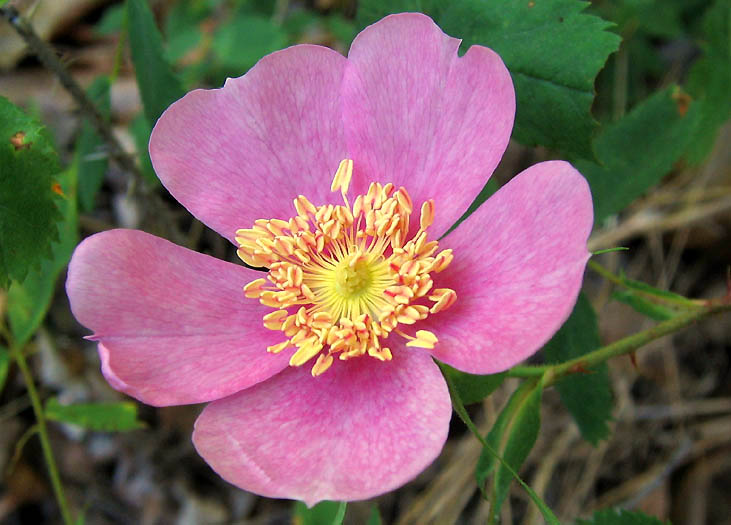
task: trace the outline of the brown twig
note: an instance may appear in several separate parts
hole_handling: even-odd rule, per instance
[[[14,7],[0,7],[0,17],[6,20],[23,39],[42,64],[56,76],[61,84],[77,103],[81,111],[95,130],[109,146],[108,152],[111,159],[118,164],[120,168],[132,176],[131,190],[140,197],[145,206],[145,215],[160,218],[165,232],[171,239],[179,244],[184,244],[185,238],[175,226],[175,221],[170,210],[160,197],[145,185],[142,173],[135,160],[123,147],[113,132],[112,128],[82,88],[71,75],[51,47],[38,36],[29,22],[22,17]],[[155,214],[149,213],[152,209],[156,210]]]
[[[623,222],[620,227],[593,235],[588,244],[590,250],[595,250],[609,246],[616,246],[648,231],[657,231],[662,232],[682,228],[687,226],[727,212],[731,209],[731,199],[723,198],[702,204],[692,208],[686,209],[664,216],[651,210],[643,210],[633,215]]]
[[[36,33],[29,22],[21,16],[13,6],[0,8],[0,16],[6,20],[23,39],[31,50],[45,67],[54,73],[62,85],[69,93],[79,106],[83,114],[87,117],[97,133],[107,142],[110,148],[109,153],[110,157],[118,163],[122,169],[134,175],[134,177],[141,180],[142,174],[135,162],[126,152],[115,136],[111,128],[97,108],[91,101],[81,87],[69,73],[64,65],[50,46],[45,43]]]

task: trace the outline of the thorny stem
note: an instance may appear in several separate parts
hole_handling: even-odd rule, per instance
[[[65,525],[73,525],[74,521],[67,501],[65,497],[64,492],[59,473],[50,443],[46,423],[45,417],[39,396],[34,383],[33,377],[22,350],[10,344],[10,350],[11,354],[17,363],[23,377],[31,402],[37,422],[37,431],[54,493],[59,506],[63,521]]]
[[[678,315],[671,319],[660,323],[651,328],[624,338],[579,357],[559,364],[534,366],[515,366],[507,372],[507,376],[514,377],[530,378],[545,375],[544,385],[549,386],[565,376],[574,373],[584,371],[613,357],[628,354],[654,340],[677,331],[697,321],[725,312],[731,311],[731,302],[702,307],[692,311]]]
[[[516,366],[506,372],[508,376],[524,378],[534,383],[543,379],[543,388],[554,384],[564,376],[586,370],[613,357],[630,353],[654,340],[679,330],[696,321],[721,313],[731,311],[731,301],[727,298],[720,304],[707,303],[706,307],[701,307],[659,324],[649,329],[627,337],[575,359],[557,365],[529,366]],[[498,460],[514,477],[527,492],[549,522],[559,523],[551,511],[540,498],[517,474],[489,444],[471,419],[461,399],[451,376],[447,373],[443,373],[451,397],[454,410],[486,450]],[[491,512],[491,522],[495,517]]]
[[[0,7],[0,17],[4,18],[24,40],[33,53],[38,57],[42,64],[54,74],[76,102],[95,130],[104,140],[109,147],[109,156],[114,161],[126,172],[132,175],[130,188],[139,189],[139,195],[145,203],[148,210],[154,209],[159,211],[164,217],[163,222],[175,242],[180,243],[184,241],[181,233],[176,229],[167,207],[157,195],[145,188],[143,176],[133,157],[128,154],[116,137],[111,127],[81,87],[69,73],[50,46],[43,41],[36,33],[29,22],[19,15],[18,11],[12,7]],[[116,75],[116,65],[112,75]]]

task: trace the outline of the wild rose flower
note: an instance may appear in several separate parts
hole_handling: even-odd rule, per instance
[[[444,234],[461,216],[495,168],[508,142],[516,109],[509,72],[494,51],[475,45],[458,58],[459,40],[447,36],[424,14],[401,14],[385,18],[357,35],[347,58],[323,46],[299,45],[266,56],[243,77],[228,80],[222,89],[193,91],[168,109],[156,125],[150,143],[151,158],[162,183],[192,214],[237,246],[240,257],[250,265],[268,267],[268,274],[197,253],[139,231],[116,230],[94,235],[79,245],[70,264],[67,288],[74,316],[95,333],[105,377],[114,388],[155,406],[210,402],[197,420],[192,438],[198,452],[224,479],[260,495],[306,501],[364,499],[389,491],[413,478],[437,457],[446,439],[451,413],[449,393],[433,357],[469,373],[488,374],[503,371],[537,351],[566,320],[575,302],[589,255],[585,244],[592,225],[592,203],[586,182],[567,162],[540,162],[515,177],[450,234]]]

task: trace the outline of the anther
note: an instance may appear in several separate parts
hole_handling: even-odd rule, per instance
[[[344,197],[347,193],[352,175],[353,167],[353,161],[350,159],[345,159],[340,162],[332,183],[331,186],[331,191],[335,191],[340,190]]]
[[[267,282],[265,279],[261,278],[253,281],[244,286],[243,290],[246,298],[259,298],[262,292],[262,288]]]
[[[308,361],[318,354],[322,348],[322,345],[317,341],[308,340],[306,343],[299,347],[299,348],[291,357],[289,363],[292,366],[300,366]]]
[[[413,201],[408,193],[405,188],[401,187],[395,194],[395,195],[402,210],[409,214],[413,211]]]
[[[263,316],[264,326],[271,330],[280,330],[288,313],[286,310],[276,310],[272,312]]]
[[[316,377],[322,374],[329,369],[332,364],[334,360],[331,354],[320,354],[316,362],[311,371],[312,376]]]
[[[287,347],[290,346],[290,341],[288,340],[281,343],[273,345],[267,347],[267,352],[275,354],[279,353]]]
[[[377,359],[381,361],[388,361],[392,360],[392,354],[389,348],[376,349],[372,347],[368,349],[368,355]]]
[[[407,342],[406,346],[412,347],[416,347],[428,349],[433,349],[438,340],[436,336],[432,332],[424,330],[418,330],[416,333],[416,337]]]
[[[439,273],[445,269],[450,264],[453,259],[453,253],[451,249],[446,249],[439,253],[435,258],[434,262],[432,266],[432,270]]]
[[[433,294],[429,296],[429,300],[436,301],[429,311],[434,314],[446,309],[453,305],[457,299],[457,295],[455,291],[450,289],[436,289]]]
[[[299,195],[294,201],[294,205],[297,212],[300,217],[307,219],[308,214],[314,215],[318,211],[315,207],[305,196]]]
[[[421,230],[425,230],[432,225],[434,218],[434,201],[430,199],[422,204],[420,218],[420,226]]]

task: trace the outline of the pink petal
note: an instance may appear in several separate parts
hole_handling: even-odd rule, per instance
[[[426,353],[405,348],[395,353],[391,362],[380,362],[368,357],[336,362],[322,376],[311,378],[308,367],[288,369],[269,380],[232,396],[209,404],[196,422],[193,440],[197,450],[220,476],[243,489],[268,497],[299,499],[311,506],[322,500],[350,501],[368,498],[390,491],[412,479],[435,459],[446,440],[451,412],[448,390],[438,368]]]
[[[348,147],[354,161],[354,195],[363,192],[371,181],[389,182],[406,187],[419,210],[420,203],[430,198],[439,198],[432,237],[439,237],[460,217],[489,178],[506,148],[511,131],[515,112],[515,98],[511,78],[499,56],[488,48],[473,45],[461,59],[457,54],[460,41],[446,35],[425,15],[413,13],[389,16],[367,28],[356,37],[350,51],[343,86],[344,117]]]
[[[586,244],[594,220],[590,190],[585,180],[568,162],[552,161],[535,165],[518,175],[494,195],[453,232],[440,242],[440,247],[454,249],[454,261],[435,281],[435,287],[453,288],[457,293],[457,302],[449,309],[429,317],[424,323],[440,339],[432,355],[461,370],[472,373],[487,374],[502,371],[523,360],[541,348],[560,327],[571,313],[581,286],[585,266],[589,256]]]
[[[67,291],[73,313],[78,321],[95,332],[92,339],[98,341],[103,372],[112,386],[148,404],[159,406],[205,402],[226,396],[271,377],[287,365],[288,356],[267,354],[266,346],[285,340],[282,334],[264,329],[261,316],[272,310],[243,295],[242,286],[264,274],[188,250],[143,232],[131,230],[113,230],[89,237],[78,246],[69,265]]]
[[[339,53],[320,46],[299,45],[263,57],[245,76],[228,80],[222,89],[192,91],[165,111],[153,130],[150,142],[150,154],[156,172],[169,192],[200,220],[231,241],[237,228],[248,228],[259,218],[287,219],[295,214],[292,201],[301,193],[317,204],[338,201],[338,195],[330,193],[330,183],[340,161],[347,156],[343,136],[339,90],[346,61]]]

